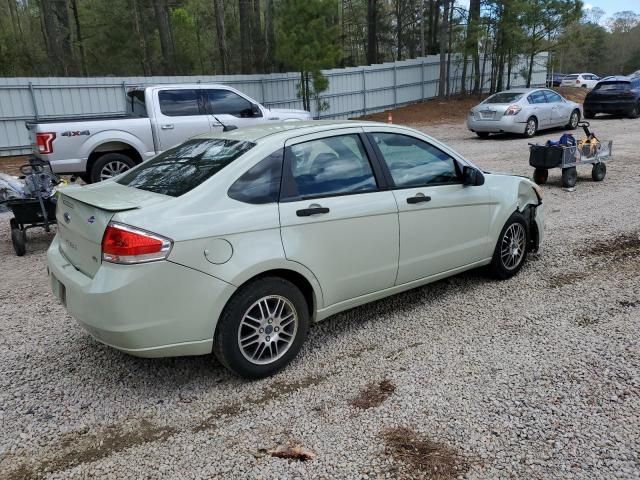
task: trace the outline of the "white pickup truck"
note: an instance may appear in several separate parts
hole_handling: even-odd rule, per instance
[[[126,115],[83,119],[53,119],[26,123],[37,158],[49,161],[54,173],[79,175],[87,183],[97,182],[117,175],[137,164],[194,136],[219,130],[225,126],[232,125],[238,128],[264,122],[308,120],[312,118],[309,112],[301,110],[266,108],[244,94],[228,86],[199,84],[193,85],[182,84],[157,86],[128,91],[127,100],[128,110]]]

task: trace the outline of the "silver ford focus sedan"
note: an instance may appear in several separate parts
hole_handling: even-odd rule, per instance
[[[492,133],[510,133],[521,134],[527,137],[533,137],[540,130],[557,127],[565,127],[569,129],[575,129],[582,116],[582,108],[580,104],[567,100],[556,92],[545,88],[536,89],[513,89],[494,94],[470,110],[467,119],[467,128],[482,138],[486,138]]]
[[[243,377],[262,377],[274,373],[296,357],[310,324],[342,311],[476,267],[487,266],[497,279],[514,276],[543,239],[542,191],[532,182],[522,177],[485,173],[445,145],[415,130],[388,124],[340,121],[286,123],[236,130],[194,138],[110,180],[84,187],[74,186],[61,190],[57,211],[58,231],[47,253],[49,277],[53,291],[77,322],[100,342],[136,356],[157,357],[214,353],[223,365]]]

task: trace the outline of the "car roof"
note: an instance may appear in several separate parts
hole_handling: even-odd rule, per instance
[[[614,76],[609,76],[604,78],[600,80],[601,82],[620,81],[631,82],[632,78],[628,76],[618,75],[612,75]]]
[[[282,137],[289,138],[293,136],[297,136],[345,128],[362,127],[376,125],[388,125],[380,122],[373,122],[349,120],[315,120],[311,121],[293,121],[273,123],[267,123],[260,125],[240,128],[224,132],[217,132],[200,135],[193,137],[199,139],[214,138],[219,139],[219,138],[253,142],[257,142],[266,137],[272,138],[277,137]]]

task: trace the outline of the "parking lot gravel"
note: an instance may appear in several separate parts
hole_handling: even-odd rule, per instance
[[[604,183],[592,183],[588,166],[580,169],[577,190],[569,193],[560,188],[560,170],[553,170],[543,192],[547,218],[545,244],[515,278],[498,283],[476,270],[343,313],[313,327],[300,355],[288,368],[271,378],[252,382],[232,377],[211,357],[144,360],[133,358],[97,343],[70,318],[50,293],[45,268],[45,251],[53,234],[30,232],[26,257],[14,257],[10,241],[8,214],[0,214],[0,479],[52,478],[157,478],[292,479],[296,478],[585,479],[640,479],[640,157],[638,147],[640,120],[604,119],[591,122],[600,138],[614,140],[614,154]],[[418,127],[457,149],[484,169],[531,176],[526,139],[507,137],[480,140],[459,124]],[[284,459],[272,456],[275,450],[308,453]],[[562,132],[553,130],[534,139],[558,138]]]

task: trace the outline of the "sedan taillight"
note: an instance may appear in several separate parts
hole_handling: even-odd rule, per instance
[[[56,137],[56,134],[52,132],[45,132],[41,133],[36,133],[36,142],[38,149],[39,154],[49,154],[53,153],[53,142]]]
[[[522,108],[518,105],[510,105],[506,110],[504,114],[505,115],[516,115],[520,112]]]
[[[125,225],[114,222],[110,222],[105,231],[102,242],[102,260],[106,262],[122,264],[135,264],[163,260],[167,258],[171,250],[173,244],[172,240],[156,234]]]

